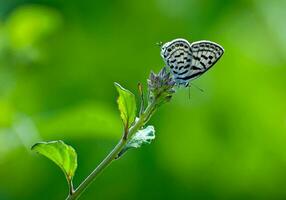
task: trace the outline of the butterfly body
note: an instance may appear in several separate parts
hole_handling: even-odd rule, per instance
[[[194,79],[198,77],[204,73],[214,65],[224,53],[224,49],[219,45],[213,42],[209,41],[201,41],[195,42],[190,44],[187,40],[183,39],[176,39],[166,43],[161,47],[161,54],[166,64],[170,69],[171,73],[172,73],[177,84],[180,85],[188,86],[189,82]]]

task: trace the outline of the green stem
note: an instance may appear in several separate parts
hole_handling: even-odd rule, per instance
[[[72,180],[69,178],[67,178],[68,183],[69,187],[69,195],[72,195],[74,191]]]
[[[85,190],[97,177],[112,161],[116,158],[119,153],[123,148],[127,142],[129,140],[123,136],[120,140],[119,142],[109,154],[105,158],[91,173],[78,187],[75,191],[66,198],[66,200],[75,200],[79,198],[79,197]],[[128,130],[128,136],[129,138],[137,132],[150,118],[154,111],[156,107],[155,101],[147,107],[144,113],[140,116],[138,121]]]

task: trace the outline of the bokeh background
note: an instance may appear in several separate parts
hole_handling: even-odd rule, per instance
[[[62,139],[77,150],[79,166],[74,181],[76,186],[84,179],[117,142],[121,135],[122,126],[116,103],[117,94],[112,82],[116,81],[137,94],[136,86],[139,81],[146,85],[146,80],[151,70],[158,72],[164,65],[159,54],[160,50],[156,43],[160,41],[164,42],[180,37],[193,41],[205,39],[214,41],[222,45],[226,51],[223,57],[213,68],[193,83],[206,91],[202,92],[192,87],[190,100],[187,90],[179,90],[171,102],[162,107],[155,115],[150,122],[156,129],[157,138],[152,144],[129,152],[120,160],[112,164],[82,196],[83,200],[97,199],[124,200],[163,199],[224,200],[278,200],[286,199],[286,44],[286,0],[271,1],[267,0],[148,0],[142,1],[122,0],[70,1],[58,0],[0,0],[0,200],[25,199],[60,200],[65,198],[68,191],[64,176],[58,167],[47,159],[31,152],[30,147],[36,142]]]

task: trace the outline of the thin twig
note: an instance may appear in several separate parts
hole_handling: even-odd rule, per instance
[[[86,189],[97,177],[112,161],[116,158],[118,154],[123,148],[127,142],[128,140],[124,137],[125,133],[123,133],[123,136],[118,143],[110,153],[104,159],[91,173],[78,187],[75,191],[66,198],[66,200],[75,200],[79,198],[79,197]],[[150,104],[139,118],[139,120],[128,130],[128,134],[129,138],[135,134],[140,128],[145,125],[150,118],[150,117],[153,113],[156,106],[155,103],[151,103],[153,104]]]

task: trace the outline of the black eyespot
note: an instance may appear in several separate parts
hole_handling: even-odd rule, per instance
[[[183,46],[183,44],[181,43],[178,45]]]
[[[173,49],[169,48],[167,50],[168,52],[172,52],[170,51]]]
[[[180,45],[177,43],[174,45],[177,47]]]

